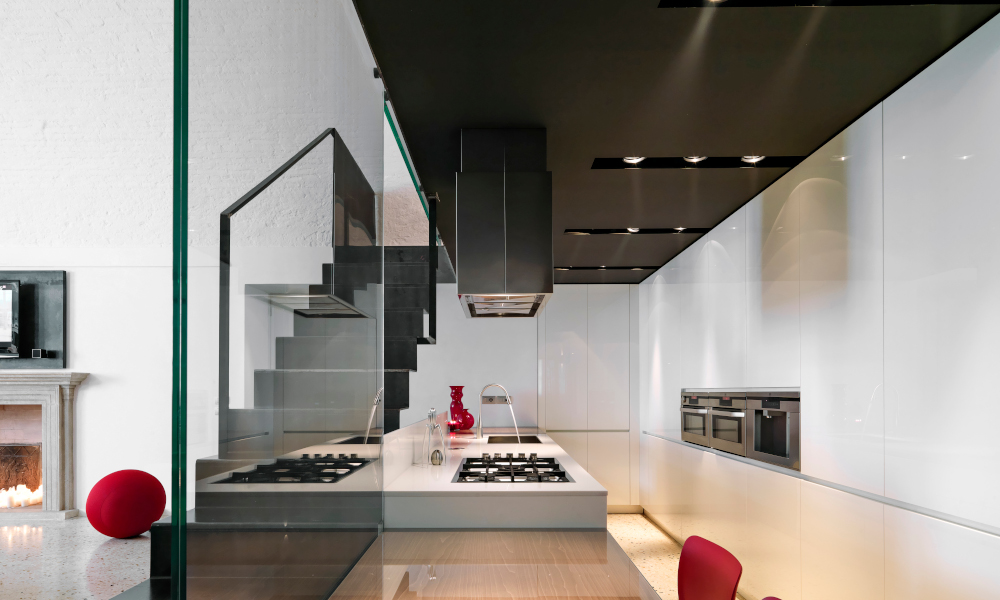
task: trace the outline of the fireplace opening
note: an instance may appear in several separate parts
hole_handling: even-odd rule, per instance
[[[42,504],[42,405],[0,405],[0,510],[23,508]]]

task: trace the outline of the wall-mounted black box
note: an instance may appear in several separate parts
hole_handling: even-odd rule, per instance
[[[19,281],[19,330],[18,358],[0,359],[0,369],[56,369],[67,368],[66,343],[66,317],[67,279],[65,271],[0,271],[0,280]],[[42,358],[31,358],[37,350],[41,352]]]

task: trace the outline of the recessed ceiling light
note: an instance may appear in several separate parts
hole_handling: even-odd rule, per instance
[[[624,157],[622,160],[626,163],[632,165],[636,165],[642,162],[646,157]]]
[[[970,158],[971,158],[972,155],[966,155],[958,157],[961,160],[966,160]]]
[[[686,156],[682,159],[688,163],[692,163],[696,164],[708,158],[704,156]]]
[[[831,161],[836,161],[840,162],[847,161],[845,160],[849,157],[846,156],[839,155],[831,157]]]
[[[644,269],[637,267],[635,267],[630,270],[636,271],[640,271]]]
[[[568,269],[570,268],[562,267],[556,267],[555,270],[566,271],[570,270]]]
[[[639,232],[639,228],[635,227],[628,227],[627,230],[630,233],[635,233]]]
[[[590,233],[589,232],[579,231],[565,231],[566,235],[590,235]]]
[[[682,231],[683,231],[687,228],[681,227],[677,227],[673,229],[679,232]]]
[[[741,161],[746,163],[753,164],[757,163],[765,158],[765,156],[755,155],[745,155],[741,157]]]
[[[607,267],[602,265],[599,270],[605,270],[606,268]]]

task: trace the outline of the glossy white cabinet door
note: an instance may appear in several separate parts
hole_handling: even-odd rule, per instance
[[[628,285],[587,285],[587,337],[588,351],[587,378],[587,407],[588,429],[628,431],[629,427],[629,315],[630,309]]]
[[[681,388],[704,388],[710,385],[710,366],[713,362],[709,354],[708,340],[706,334],[711,313],[710,308],[710,265],[709,254],[706,250],[707,239],[703,237],[696,241],[683,252],[677,265],[679,269],[678,295],[681,317],[680,337],[681,375]]]
[[[746,380],[746,220],[745,209],[741,208],[706,235],[705,251],[709,262],[709,292],[705,300],[708,314],[705,323],[705,382],[708,387],[744,387]]]
[[[802,598],[810,600],[830,600],[853,599],[878,600],[884,598],[885,572],[883,524],[883,504],[826,487],[803,481],[801,485],[801,498]]]
[[[794,188],[785,179],[780,179],[746,205],[747,251],[747,386],[752,387],[798,387],[800,383],[799,278],[799,210],[792,194]]]
[[[588,433],[581,431],[567,432],[547,431],[546,434],[550,437],[578,463],[586,470],[588,469]]]
[[[747,542],[743,555],[738,557],[744,566],[744,581],[740,587],[748,592],[749,596],[759,598],[775,596],[784,600],[799,600],[801,596],[800,509],[800,480],[768,470],[747,465]]]
[[[546,428],[556,430],[577,430],[582,431],[587,429],[588,379],[588,344],[587,285],[555,285],[554,291],[545,308],[546,351],[545,372]]]
[[[896,499],[1000,527],[1000,477],[996,476],[1000,449],[1000,437],[991,432],[1000,419],[1000,343],[1000,169],[1000,19],[991,20],[884,102],[885,252],[886,494]]]
[[[608,490],[608,505],[630,505],[629,432],[587,432],[587,471],[592,476],[603,486]]]
[[[682,255],[671,261],[640,285],[640,390],[642,406],[640,425],[642,430],[674,439],[680,439],[680,419],[679,414],[681,382],[681,359],[682,353],[681,332],[681,301],[683,293],[681,286],[682,266],[687,259]]]
[[[882,177],[881,151],[882,131],[881,107],[876,107],[784,176],[795,186],[789,201],[798,204],[800,217],[801,403],[802,473],[878,494],[884,493],[882,371],[883,328]]]
[[[938,600],[943,598],[975,600],[1000,597],[1000,536],[991,535],[886,505],[885,510],[885,540],[886,600]]]

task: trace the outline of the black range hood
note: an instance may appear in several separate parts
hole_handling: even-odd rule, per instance
[[[456,175],[456,269],[459,295],[466,315],[471,318],[492,317],[534,317],[553,292],[552,215],[552,174],[546,170],[546,129],[463,129],[461,135],[461,170]]]

